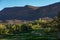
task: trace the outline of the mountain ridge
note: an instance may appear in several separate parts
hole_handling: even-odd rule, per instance
[[[7,7],[9,8],[4,8],[4,9],[0,11],[0,20],[15,20],[13,19],[22,20],[36,20],[40,18],[47,17],[53,18],[53,17],[57,16],[57,15],[60,10],[60,2],[57,3],[56,3],[46,6],[41,7],[37,7],[29,5],[27,5],[23,7],[9,7],[11,8]]]

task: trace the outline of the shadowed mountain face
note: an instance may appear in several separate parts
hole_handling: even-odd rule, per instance
[[[0,11],[0,20],[15,20],[13,19],[22,20],[35,20],[41,18],[48,17],[52,18],[56,16],[57,16],[57,15],[60,10],[60,2],[58,3],[53,4],[46,6],[40,7],[36,7],[28,5],[27,5],[23,7],[16,7],[4,8],[4,9]]]

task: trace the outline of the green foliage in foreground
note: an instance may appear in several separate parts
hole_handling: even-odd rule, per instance
[[[48,22],[43,23],[45,22],[41,22],[38,20],[34,21],[33,23],[25,24],[0,24],[0,38],[6,38],[4,37],[8,38],[12,38],[10,37],[15,38],[16,36],[19,40],[19,38],[23,40],[23,37],[25,39],[32,40],[33,38],[33,40],[37,39],[35,40],[39,39],[37,40],[42,39],[40,40],[45,39],[50,39],[48,40],[52,39],[50,40],[58,39],[57,32],[58,32],[60,27],[59,28],[60,24],[57,18],[56,17],[53,21],[46,23]]]

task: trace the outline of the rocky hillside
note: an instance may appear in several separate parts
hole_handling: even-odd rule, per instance
[[[23,7],[12,7],[4,8],[4,9],[0,11],[0,20],[15,20],[13,19],[22,20],[35,20],[41,18],[48,17],[52,18],[56,16],[57,16],[57,14],[60,10],[60,2],[56,3],[49,5],[41,7],[38,7],[27,5]]]

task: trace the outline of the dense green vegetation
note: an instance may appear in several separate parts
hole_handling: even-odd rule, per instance
[[[32,22],[34,23],[24,24],[0,24],[0,38],[14,38],[14,40],[17,36],[17,38],[23,40],[23,39],[32,40],[34,39],[38,40],[36,39],[47,40],[45,39],[49,40],[53,40],[57,39],[55,40],[59,39],[57,35],[58,31],[59,33],[60,26],[59,28],[60,24],[58,18],[56,18],[58,17],[54,18],[54,20],[50,22],[43,22],[45,21],[41,22],[40,20],[36,20]],[[17,40],[17,39],[16,38],[16,40]]]
[[[9,24],[5,23],[7,24],[2,24],[1,22],[0,27],[0,39],[4,39],[5,38],[6,39],[7,37],[7,40],[10,38],[11,40],[15,39],[13,40],[56,40],[60,39],[59,37],[60,35],[58,37],[58,34],[60,30],[60,23],[59,19],[60,21],[59,17],[55,17],[52,21],[48,22],[45,20],[36,20],[31,23],[25,24]]]

